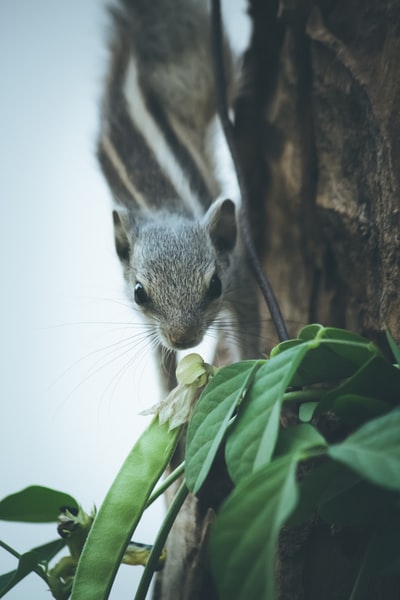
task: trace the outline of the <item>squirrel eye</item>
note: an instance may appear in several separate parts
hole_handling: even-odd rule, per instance
[[[135,302],[139,305],[141,305],[145,304],[148,300],[148,296],[142,284],[138,282],[137,282],[134,289],[134,294]]]
[[[214,274],[211,279],[209,285],[208,294],[207,294],[210,299],[216,299],[221,296],[222,290],[222,286],[221,281],[217,274]]]

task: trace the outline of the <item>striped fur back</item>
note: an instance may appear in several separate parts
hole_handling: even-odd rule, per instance
[[[160,30],[159,20],[154,17],[158,2],[142,2],[135,0],[112,12],[113,30],[110,67],[103,102],[100,133],[98,145],[98,157],[117,204],[144,216],[159,210],[200,218],[220,192],[213,170],[209,149],[209,139],[215,119],[215,105],[211,58],[207,44],[209,22],[202,6],[194,0],[170,0],[176,4],[173,10],[178,16],[173,24],[170,20],[164,25],[175,28],[168,32],[168,44],[163,45],[165,31]],[[192,21],[188,23],[187,8],[190,3],[195,7]]]

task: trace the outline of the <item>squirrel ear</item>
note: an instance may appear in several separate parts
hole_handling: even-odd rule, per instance
[[[122,214],[121,214],[115,210],[113,212],[114,233],[115,237],[115,246],[117,254],[122,263],[126,263],[129,262],[132,250],[124,223],[125,220]]]
[[[211,239],[214,245],[218,251],[222,251],[229,252],[234,248],[237,236],[237,227],[235,213],[235,204],[229,199],[218,200],[211,205],[204,218],[207,229],[208,228]]]

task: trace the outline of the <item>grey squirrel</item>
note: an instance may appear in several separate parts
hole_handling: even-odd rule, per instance
[[[224,312],[229,312],[229,330],[221,325],[226,337],[237,339],[240,358],[256,358],[259,353],[257,335],[258,312],[256,291],[242,246],[238,224],[238,209],[233,201],[220,197],[221,189],[215,172],[212,133],[218,120],[210,43],[210,16],[206,0],[120,0],[112,11],[113,30],[110,64],[103,101],[98,149],[99,161],[111,189],[115,203],[113,214],[116,250],[122,265],[129,299],[149,322],[153,341],[168,349],[181,350],[196,346],[210,327],[225,323]],[[225,43],[224,57],[228,81],[232,82],[233,62],[228,44]]]

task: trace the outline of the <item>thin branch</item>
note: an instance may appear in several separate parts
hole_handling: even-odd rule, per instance
[[[226,93],[226,81],[224,64],[223,39],[220,0],[211,0],[212,20],[211,35],[213,62],[217,97],[218,111],[226,140],[232,159],[236,173],[242,201],[242,215],[241,224],[244,242],[256,280],[260,288],[270,312],[280,341],[288,340],[288,332],[279,305],[268,278],[263,271],[255,249],[250,228],[249,213],[249,199],[243,174],[234,139],[233,125],[229,117]]]
[[[19,553],[10,546],[1,540],[0,541],[0,547],[2,548],[11,554],[16,558],[19,560],[21,558],[21,554]]]
[[[23,556],[24,555],[17,552],[17,551],[7,544],[1,540],[0,541],[0,547],[2,548],[11,554],[20,561]],[[31,571],[35,573],[40,577],[48,584],[48,579],[46,574],[42,567],[38,565],[34,566]],[[30,573],[26,573],[27,575]]]
[[[166,477],[160,485],[151,495],[149,499],[146,504],[146,509],[169,488],[168,487],[178,479],[184,472],[185,466],[184,460],[177,468]]]
[[[137,589],[134,600],[143,600],[145,599],[158,561],[168,535],[185,500],[188,494],[188,490],[185,481],[183,481],[172,502],[169,508],[156,538],[147,563]]]

